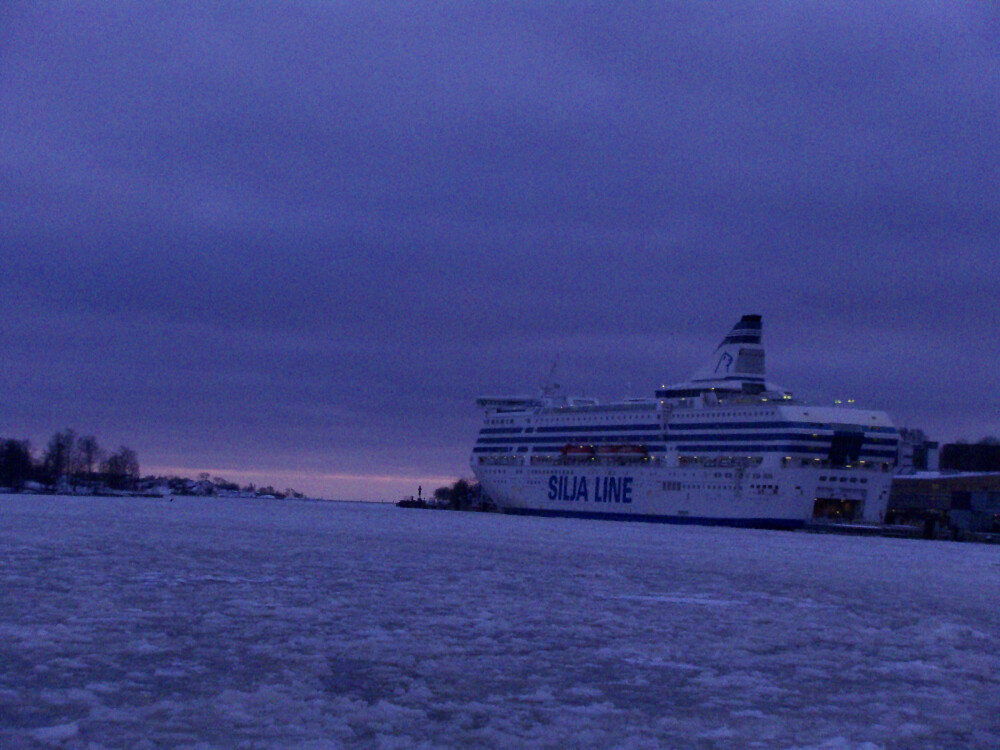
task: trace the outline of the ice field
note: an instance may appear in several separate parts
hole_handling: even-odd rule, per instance
[[[424,511],[355,504],[177,498],[173,500],[0,496],[0,748],[134,748],[1000,748],[1000,546]]]

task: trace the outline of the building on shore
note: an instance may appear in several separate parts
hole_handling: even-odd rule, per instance
[[[886,516],[887,523],[926,523],[930,521],[965,532],[988,533],[1000,533],[1000,472],[956,472],[925,471],[894,476]]]
[[[902,427],[899,431],[900,435],[897,470],[901,474],[910,474],[920,471],[937,471],[939,467],[939,461],[940,447],[938,442],[929,440],[926,435],[921,429]]]

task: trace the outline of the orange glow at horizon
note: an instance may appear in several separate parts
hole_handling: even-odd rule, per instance
[[[240,469],[233,467],[197,467],[152,465],[143,467],[143,475],[177,476],[195,479],[200,474],[205,473],[242,484],[253,482],[258,485],[270,485],[280,490],[289,486],[308,495],[333,499],[352,499],[373,501],[398,499],[406,495],[415,495],[418,487],[422,487],[425,496],[431,494],[436,487],[451,484],[458,476],[370,474],[342,472],[320,472]],[[396,493],[391,497],[385,497],[385,493]]]

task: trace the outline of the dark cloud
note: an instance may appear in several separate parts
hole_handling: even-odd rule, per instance
[[[989,3],[776,4],[730,3],[428,4],[219,3],[181,11],[168,4],[6,3],[0,13],[0,233],[5,353],[1,431],[36,438],[68,423],[134,444],[147,464],[281,471],[337,492],[364,493],[364,476],[438,476],[461,473],[477,419],[470,401],[477,391],[532,390],[558,352],[565,385],[611,396],[686,377],[741,312],[763,312],[772,374],[791,388],[828,400],[848,390],[943,439],[999,432],[992,348],[996,340],[1000,161],[994,141],[1000,125],[1000,22]],[[402,485],[381,481],[366,495],[391,494]]]

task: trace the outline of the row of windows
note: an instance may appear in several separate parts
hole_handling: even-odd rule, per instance
[[[899,434],[896,428],[871,425],[855,425],[843,423],[825,423],[790,420],[772,421],[733,422],[676,420],[668,425],[674,429],[692,430],[699,429],[714,431],[723,431],[741,428],[756,430],[767,428],[787,428],[799,430],[806,429],[837,431],[847,430],[852,432],[880,432],[895,435]]]
[[[541,419],[537,420],[537,424],[553,424],[560,425],[569,422],[594,424],[599,425],[607,422],[634,421],[642,419],[648,419],[651,415],[626,415],[611,414],[596,418],[593,416],[569,417],[561,417],[557,419]],[[527,424],[531,424],[531,420],[527,420]]]
[[[708,485],[692,484],[687,485],[678,481],[667,481],[661,483],[662,488],[667,491],[681,491],[685,489],[697,489],[703,487],[710,489],[732,489],[732,484],[720,485],[712,484]],[[778,485],[768,484],[750,484],[749,489],[764,494],[777,494],[778,490]]]
[[[674,418],[679,420],[702,419],[706,417],[735,416],[748,416],[753,417],[772,416],[777,413],[772,409],[761,409],[760,411],[752,410],[743,410],[719,412],[714,410],[694,410],[688,415],[674,414]]]
[[[716,490],[725,490],[730,492],[734,489],[732,484],[684,484],[677,482],[665,482],[661,484],[664,490],[673,491],[705,489]],[[754,485],[749,488],[754,489],[763,494],[778,494],[778,487],[775,485]]]

